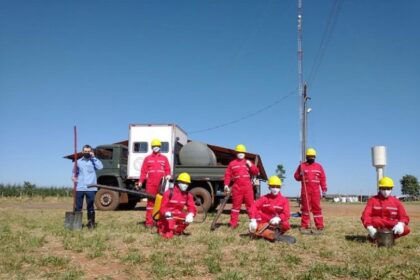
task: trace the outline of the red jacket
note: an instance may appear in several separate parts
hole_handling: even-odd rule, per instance
[[[313,189],[317,187],[319,191],[319,186],[320,186],[323,192],[327,192],[326,176],[323,168],[322,165],[316,162],[309,164],[305,162],[298,167],[294,174],[294,177],[296,181],[302,181],[301,167],[304,171],[304,175],[306,186]]]
[[[196,212],[196,208],[194,199],[192,194],[188,192],[182,192],[176,184],[173,189],[171,198],[171,190],[167,190],[163,195],[160,211],[161,215],[164,216],[166,212],[172,212],[173,216],[177,216],[182,213],[185,212],[184,209],[186,207],[188,213],[193,213],[195,217]]]
[[[290,217],[290,211],[289,202],[286,198],[279,194],[275,196],[270,193],[261,197],[255,201],[251,209],[251,213],[250,215],[251,219],[257,219],[258,222],[265,223],[270,221],[272,217],[278,216],[283,221],[288,221]]]
[[[154,178],[152,177],[162,178],[163,176],[170,175],[170,167],[169,162],[166,156],[165,156],[160,153],[152,153],[152,154],[146,157],[143,162],[141,169],[141,174],[139,180],[140,183],[143,183],[146,178]]]
[[[259,171],[257,167],[253,164],[251,162],[251,167],[249,167],[246,163],[246,159],[235,159],[230,162],[226,170],[224,180],[224,185],[229,185],[232,179],[235,182],[245,180],[249,182],[250,182],[251,176],[253,176],[258,175]]]
[[[389,196],[387,199],[380,194],[370,198],[368,201],[361,218],[362,222],[365,227],[372,225],[372,218],[381,218],[389,220],[394,220],[398,222],[404,222],[407,226],[409,222],[409,218],[402,203],[394,196]]]

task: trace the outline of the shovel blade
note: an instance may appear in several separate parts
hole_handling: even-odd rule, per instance
[[[65,215],[65,220],[64,225],[66,229],[73,230],[78,230],[82,229],[82,212],[80,211],[75,211],[73,212],[66,212]]]

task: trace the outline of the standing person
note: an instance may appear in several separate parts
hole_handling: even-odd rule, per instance
[[[393,230],[394,239],[404,236],[410,233],[410,229],[408,226],[409,218],[402,203],[394,196],[390,196],[394,185],[394,183],[392,179],[388,177],[384,177],[378,181],[379,191],[377,195],[370,198],[363,212],[361,219],[364,226],[367,230],[369,235],[369,239],[374,242],[376,241],[376,234],[379,228]]]
[[[224,189],[226,193],[231,191],[229,185],[233,180],[232,193],[232,205],[230,223],[229,221],[230,227],[234,229],[238,226],[238,219],[242,203],[245,202],[245,203],[249,218],[252,204],[254,201],[254,192],[251,180],[251,176],[258,175],[259,171],[257,167],[250,161],[245,159],[246,146],[240,144],[235,147],[237,154],[237,159],[232,160],[227,167],[224,178]]]
[[[158,194],[160,183],[163,177],[168,180],[171,178],[170,171],[171,173],[169,162],[166,156],[165,156],[160,153],[161,143],[160,139],[153,139],[151,142],[152,154],[146,157],[143,162],[141,169],[141,173],[137,184],[135,188],[137,189],[143,186],[145,180],[147,179],[146,184],[146,192],[154,195]],[[153,227],[154,225],[152,214],[155,201],[148,198],[146,208],[146,214],[145,227]]]
[[[258,237],[262,237],[270,241],[276,241],[276,236],[274,230],[277,226],[280,230],[280,233],[283,234],[290,229],[289,218],[290,220],[290,211],[289,202],[280,192],[280,190],[282,183],[281,179],[277,176],[271,176],[268,181],[270,193],[261,197],[255,201],[251,209],[251,219],[249,225],[249,231]],[[270,225],[267,227],[267,222]],[[264,226],[267,229],[263,230]]]
[[[158,233],[165,238],[171,238],[175,235],[179,235],[183,234],[188,225],[192,223],[195,215],[196,215],[196,208],[194,199],[192,194],[187,191],[188,187],[191,182],[190,174],[184,172],[179,175],[173,188],[167,190],[163,195],[160,211],[160,219],[158,222]]]
[[[91,146],[89,145],[84,145],[82,151],[83,157],[77,160],[77,168],[73,172],[72,181],[77,182],[76,193],[76,207],[75,211],[82,211],[83,207],[83,201],[86,196],[87,212],[88,221],[87,226],[89,229],[93,229],[96,225],[95,220],[95,209],[94,207],[95,195],[97,191],[97,188],[88,188],[88,185],[95,184],[97,183],[96,174],[96,170],[101,170],[103,166],[102,162],[96,158]]]
[[[294,174],[295,181],[301,181],[301,232],[308,233],[310,218],[310,212],[312,212],[317,231],[314,233],[320,233],[324,230],[324,225],[322,211],[320,203],[321,197],[320,188],[324,196],[327,191],[326,176],[323,168],[321,164],[315,162],[316,152],[314,148],[308,148],[306,152],[306,162],[300,164]]]

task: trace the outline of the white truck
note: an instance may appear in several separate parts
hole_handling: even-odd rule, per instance
[[[97,171],[97,178],[98,184],[133,189],[140,175],[140,171],[144,158],[152,153],[150,145],[151,140],[157,138],[162,142],[161,153],[167,157],[170,164],[173,179],[182,172],[189,172],[192,182],[189,190],[200,199],[204,208],[208,210],[216,208],[220,200],[224,195],[224,173],[229,162],[236,157],[236,152],[232,149],[222,147],[189,140],[186,132],[174,124],[129,124],[129,139],[124,141],[108,145],[101,145],[95,148],[96,156],[104,163],[104,169]],[[97,193],[95,203],[98,209],[105,210],[114,210],[118,208],[133,209],[140,198],[123,192],[117,192],[101,188]],[[246,153],[246,158],[252,160],[259,169],[260,173],[254,180],[254,191],[257,198],[260,194],[260,180],[268,180],[259,154]],[[72,160],[73,154],[65,157]]]

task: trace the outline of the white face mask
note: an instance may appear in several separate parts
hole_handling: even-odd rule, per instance
[[[238,159],[244,159],[245,158],[245,154],[243,153],[238,153],[237,156]]]
[[[153,152],[157,153],[158,152],[160,151],[160,147],[156,146],[157,147],[152,147]]]
[[[269,188],[271,193],[274,195],[276,195],[280,193],[280,188]]]
[[[380,190],[380,192],[382,195],[383,196],[386,198],[390,196],[391,192],[391,190]]]
[[[188,184],[182,183],[178,183],[178,187],[182,190],[180,191],[186,191],[188,187]]]

